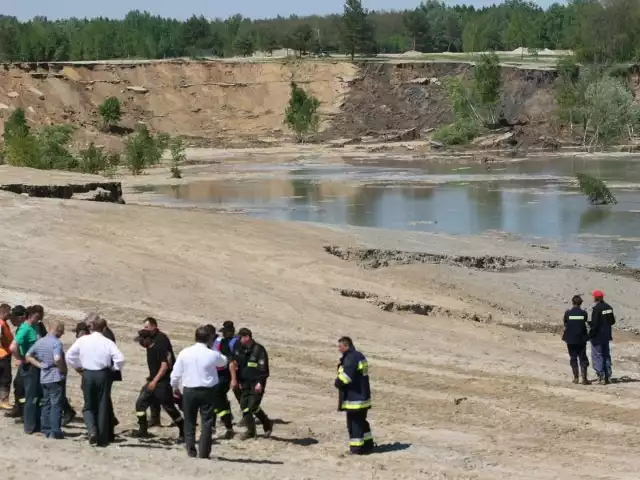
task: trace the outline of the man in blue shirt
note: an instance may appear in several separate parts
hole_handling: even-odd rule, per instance
[[[43,402],[41,416],[41,429],[47,438],[63,439],[62,424],[62,413],[65,395],[64,383],[67,369],[64,357],[63,345],[60,339],[64,333],[64,324],[59,323],[50,329],[47,335],[39,340],[30,348],[25,357],[26,361],[40,370],[40,381],[43,392]]]

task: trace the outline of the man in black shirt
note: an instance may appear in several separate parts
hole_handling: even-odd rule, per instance
[[[152,323],[156,328],[154,332],[149,329],[140,330],[136,339],[146,350],[149,375],[147,382],[141,391],[136,403],[136,414],[138,418],[139,429],[133,434],[138,437],[148,437],[148,422],[146,412],[155,399],[171,418],[179,430],[178,443],[184,442],[184,422],[182,416],[176,407],[170,382],[170,375],[175,359],[170,340],[164,333],[158,330],[156,320],[151,317],[145,320],[145,324]]]

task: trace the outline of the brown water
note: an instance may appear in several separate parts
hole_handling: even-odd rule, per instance
[[[200,182],[171,187],[144,188],[157,193],[159,202],[233,209],[261,218],[462,234],[502,231],[522,236],[529,241],[559,243],[565,250],[595,254],[633,266],[640,265],[640,159],[610,157],[597,160],[563,159],[533,160],[487,166],[480,164],[435,164],[391,160],[351,159],[342,164],[323,164],[321,160],[272,165],[243,165],[238,172],[248,174],[246,179]],[[578,191],[574,180],[576,172],[589,173],[606,181],[618,199],[618,205],[592,207]]]

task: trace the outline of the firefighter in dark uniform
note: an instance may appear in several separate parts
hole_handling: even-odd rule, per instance
[[[246,328],[241,328],[238,333],[239,339],[235,346],[231,368],[236,369],[237,382],[231,382],[231,388],[239,387],[241,391],[240,405],[242,410],[244,423],[247,429],[242,438],[244,440],[256,437],[255,415],[263,426],[265,437],[269,437],[273,429],[273,423],[261,407],[261,402],[266,389],[266,383],[269,376],[269,365],[267,351],[263,346],[253,340],[251,331]]]
[[[612,366],[610,350],[610,341],[612,341],[612,327],[616,322],[612,306],[604,301],[604,295],[602,291],[597,290],[593,292],[595,304],[592,308],[589,336],[592,346],[592,363],[600,384],[609,384],[612,370]]]
[[[572,308],[566,311],[564,315],[564,331],[562,339],[567,345],[573,376],[573,383],[578,384],[580,381],[580,372],[582,379],[582,385],[588,385],[587,371],[589,363],[586,351],[588,338],[588,332],[587,328],[588,314],[581,307],[583,302],[581,296],[577,295],[572,298]]]
[[[184,421],[180,412],[174,403],[173,391],[170,385],[170,375],[175,359],[168,337],[160,331],[154,332],[144,329],[139,331],[136,339],[142,347],[146,349],[149,375],[147,382],[142,388],[136,402],[136,413],[139,426],[139,430],[133,432],[134,437],[145,438],[149,436],[148,430],[149,426],[146,411],[151,406],[155,399],[165,410],[179,430],[178,443],[182,443],[184,439]]]
[[[225,367],[218,367],[217,370],[219,381],[214,387],[215,395],[214,407],[216,417],[220,419],[225,428],[224,439],[230,439],[234,437],[233,422],[231,407],[228,397],[231,383],[237,384],[236,370],[230,368],[228,363]],[[223,336],[217,336],[213,327],[213,335],[215,339],[211,348],[217,351],[229,359],[233,359],[233,348],[236,342],[232,342],[234,339],[225,334],[225,326],[228,326],[229,322],[224,322],[223,328],[219,331],[223,333]]]
[[[334,384],[339,391],[339,401],[338,410],[346,412],[347,424],[350,440],[350,453],[359,455],[371,453],[374,447],[374,442],[367,416],[368,410],[372,407],[368,370],[368,362],[364,355],[355,349],[350,337],[341,337],[338,342],[339,351],[343,354],[338,367],[338,374]]]

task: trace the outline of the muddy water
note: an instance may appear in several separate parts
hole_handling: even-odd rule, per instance
[[[632,266],[640,266],[640,159],[628,158],[527,160],[505,164],[437,164],[415,161],[350,159],[341,164],[324,164],[319,160],[272,165],[245,165],[233,167],[237,180],[197,182],[180,186],[150,188],[158,202],[221,208],[241,211],[253,216],[265,218],[460,234],[471,234],[498,231],[519,235],[528,241],[555,244],[566,250],[594,254]],[[590,173],[606,181],[619,200],[617,206],[591,207],[578,191],[574,180],[576,172]]]

